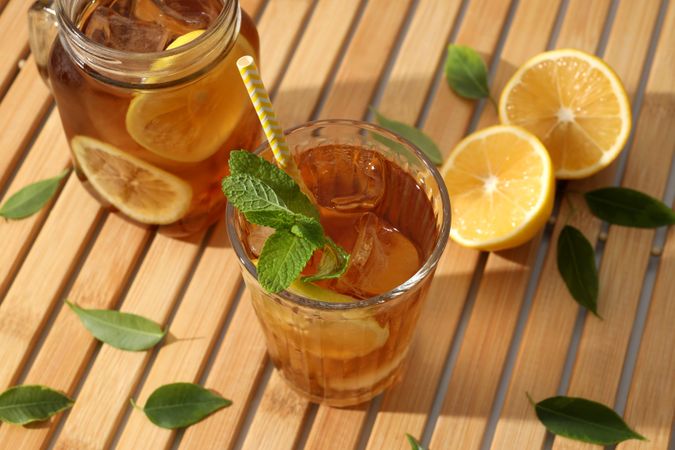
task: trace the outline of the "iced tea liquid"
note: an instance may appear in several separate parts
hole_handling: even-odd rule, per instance
[[[372,149],[353,145],[332,145],[328,144],[302,150],[296,158],[303,180],[319,209],[321,222],[327,234],[351,254],[347,273],[335,280],[318,282],[319,286],[336,294],[334,300],[363,301],[388,292],[412,278],[430,256],[438,239],[437,216],[427,193],[414,178],[396,163]],[[396,380],[408,348],[431,277],[427,277],[413,289],[395,299],[363,309],[335,311],[315,310],[276,301],[259,289],[251,288],[253,304],[262,324],[271,358],[281,373],[295,388],[315,401],[341,406],[363,402],[384,390]],[[247,231],[243,238],[251,259],[257,258],[265,231],[245,224]],[[311,274],[320,256],[316,253],[305,270]]]
[[[75,57],[79,37],[57,40],[52,50],[47,69],[49,80],[71,148],[78,176],[102,203],[136,221],[160,226],[160,232],[180,236],[200,231],[222,216],[225,204],[219,182],[228,173],[227,162],[231,149],[253,149],[259,139],[260,127],[236,68],[236,59],[246,54],[258,55],[258,35],[250,18],[241,11],[239,32],[232,33],[232,41],[220,55],[208,55],[209,49],[191,48],[189,52],[203,51],[207,66],[192,70],[192,65],[200,61],[200,55],[181,54],[180,50],[217,25],[236,27],[238,14],[223,8],[238,8],[237,2],[217,0],[98,0],[84,3],[73,21],[87,39],[105,47],[100,54],[106,58],[105,49],[122,52],[119,74],[109,76]],[[133,80],[124,73],[137,60],[143,61],[150,67],[142,77]],[[218,22],[219,15],[232,14],[231,24]]]

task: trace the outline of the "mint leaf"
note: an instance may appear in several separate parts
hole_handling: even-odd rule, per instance
[[[322,257],[316,273],[312,275],[303,277],[301,281],[310,282],[328,279],[338,278],[344,274],[347,270],[350,256],[348,253],[329,238],[327,238],[327,241],[323,248]]]
[[[230,202],[242,212],[250,222],[279,229],[291,227],[296,222],[295,215],[276,194],[272,188],[256,178],[245,174],[227,176],[222,183],[223,190]]]
[[[377,123],[383,127],[403,137],[419,148],[434,164],[439,165],[443,163],[443,158],[438,147],[432,139],[422,131],[415,127],[386,117],[371,107],[371,111],[374,113]],[[396,151],[405,154],[409,153],[402,145],[398,143],[379,135],[373,134],[374,138]]]
[[[308,240],[287,230],[282,229],[277,231],[267,239],[263,247],[258,264],[258,278],[261,285],[268,292],[276,293],[288,287],[300,274],[314,252],[318,247]]]
[[[306,216],[297,216],[297,222],[291,227],[290,231],[296,236],[301,237],[310,242],[318,248],[319,248],[325,244],[327,239],[322,228],[321,224],[317,221]]]
[[[319,214],[317,209],[300,189],[296,182],[286,173],[273,164],[264,159],[246,151],[240,150],[231,152],[229,160],[229,166],[232,175],[246,174],[258,179],[270,187],[283,201],[291,211],[300,214],[319,220]]]
[[[230,162],[232,175],[223,179],[222,185],[223,191],[233,205],[242,212],[248,221],[255,224],[273,228],[277,231],[265,242],[258,263],[259,282],[267,292],[278,292],[288,287],[300,274],[315,250],[323,247],[324,251],[318,272],[309,278],[315,280],[338,277],[346,271],[349,258],[348,254],[327,237],[318,219],[319,215],[316,208],[302,192],[293,179],[280,169],[262,158],[242,151],[231,152]]]

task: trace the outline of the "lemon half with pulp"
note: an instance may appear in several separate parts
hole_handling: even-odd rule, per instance
[[[552,164],[545,148],[536,137],[522,128],[501,125],[489,127],[469,135],[455,147],[441,171],[451,200],[452,222],[450,237],[460,245],[487,251],[499,250],[518,246],[533,238],[545,224],[552,210],[555,190]]]
[[[502,123],[521,126],[536,135],[542,142],[549,152],[558,178],[573,179],[589,176],[609,165],[618,155],[625,144],[631,130],[631,113],[628,99],[620,79],[606,63],[594,56],[575,49],[561,49],[542,53],[527,61],[513,76],[502,91],[499,104],[499,115]]]

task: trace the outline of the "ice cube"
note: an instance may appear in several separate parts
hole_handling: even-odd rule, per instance
[[[247,224],[247,228],[246,230],[248,249],[252,257],[257,258],[260,256],[264,244],[268,237],[272,235],[275,231],[273,228],[251,224]]]
[[[137,0],[136,3],[134,13],[137,18],[149,21],[155,21],[159,23],[167,29],[176,37],[194,30],[203,30],[208,28],[210,24],[214,22],[223,7],[223,0]]]
[[[386,165],[379,153],[359,147],[344,145],[318,146],[299,155],[299,166],[306,185],[319,205],[345,212],[364,212],[373,210],[383,197],[385,190],[385,173]]]
[[[125,17],[131,17],[133,13],[135,7],[134,6],[136,0],[114,0],[108,7],[119,14]]]
[[[356,239],[352,248],[349,266],[345,274],[335,282],[334,289],[342,293],[362,298],[366,298],[386,292],[398,286],[410,278],[420,268],[420,258],[416,246],[401,233],[374,214],[369,212],[364,214],[356,224]]]
[[[157,23],[149,22],[126,17],[107,7],[99,7],[93,12],[86,25],[84,31],[89,38],[107,47],[124,51],[145,53],[162,51],[165,47],[170,38],[169,31]]]

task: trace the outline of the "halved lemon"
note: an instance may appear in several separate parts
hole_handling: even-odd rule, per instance
[[[133,139],[146,149],[160,156],[171,160],[183,162],[196,162],[204,160],[214,154],[225,141],[239,121],[249,104],[248,96],[235,64],[239,57],[256,53],[243,36],[239,36],[233,47],[223,61],[202,77],[186,85],[158,90],[138,93],[131,101],[126,116],[126,129]],[[204,30],[196,30],[176,39],[167,49],[171,49],[184,45],[200,36]],[[155,61],[154,68],[165,68],[173,64],[178,56],[169,56]],[[152,83],[154,78],[149,78],[147,82]]]
[[[501,125],[489,127],[469,135],[455,147],[441,171],[450,196],[452,211],[452,223],[450,237],[461,245],[482,250],[493,251],[518,246],[531,239],[545,224],[552,210],[555,190],[552,164],[545,148],[536,137],[524,129],[512,126]]]
[[[609,66],[597,57],[574,49],[561,49],[542,53],[527,61],[513,76],[502,91],[499,104],[499,115],[502,123],[521,126],[536,135],[548,149],[558,178],[573,179],[589,176],[609,165],[618,155],[625,144],[631,130],[631,116],[630,105],[624,88],[619,78]]]
[[[171,174],[126,153],[111,145],[86,136],[75,136],[70,143],[77,163],[97,192],[119,210],[131,218],[143,223],[160,225],[172,223],[184,216],[189,209],[192,197],[192,190],[189,184]]]

